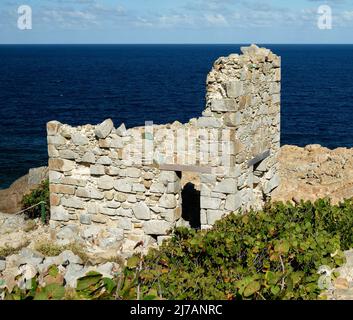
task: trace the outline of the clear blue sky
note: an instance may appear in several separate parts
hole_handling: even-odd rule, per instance
[[[353,0],[297,0],[293,1],[277,0],[115,0],[25,0],[19,1],[1,0],[0,7],[0,43],[353,43]],[[23,4],[31,6],[33,13],[33,29],[25,31],[17,30],[17,8]],[[333,30],[320,30],[317,26],[319,5],[329,4],[333,13]]]

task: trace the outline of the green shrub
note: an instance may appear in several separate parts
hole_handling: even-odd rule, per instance
[[[122,273],[116,278],[114,283],[94,274],[82,278],[76,292],[69,295],[86,299],[165,299],[202,300],[217,299],[223,300],[240,299],[264,299],[268,300],[291,299],[317,299],[321,292],[318,283],[320,275],[318,271],[320,266],[327,266],[333,269],[343,264],[345,259],[342,251],[353,247],[353,200],[348,200],[338,205],[331,205],[329,200],[319,200],[314,203],[307,202],[296,205],[278,203],[267,205],[263,211],[257,213],[251,212],[244,215],[232,214],[216,223],[213,229],[208,231],[199,231],[183,228],[176,229],[172,239],[164,243],[158,250],[153,249],[144,257],[134,256],[129,259]]]
[[[32,191],[27,195],[24,196],[22,200],[22,208],[28,210],[25,212],[28,218],[33,219],[42,217],[42,205],[41,205],[35,206],[40,203],[40,202],[44,202],[45,216],[45,222],[48,222],[50,218],[50,208],[49,185],[49,180],[47,179],[41,183],[39,187]],[[29,209],[27,209],[31,207],[34,206],[36,207]]]
[[[130,299],[137,296],[137,282],[139,282],[140,296],[150,296],[152,292],[167,299],[316,299],[321,292],[318,286],[318,268],[324,265],[334,268],[344,263],[345,258],[342,251],[353,246],[352,236],[353,226],[353,202],[349,200],[337,206],[332,206],[328,200],[319,200],[313,204],[308,202],[296,206],[278,203],[267,206],[263,212],[252,212],[242,216],[233,214],[218,222],[212,230],[205,232],[186,229],[177,229],[172,240],[163,244],[159,250],[151,250],[143,260],[140,274],[129,294]]]

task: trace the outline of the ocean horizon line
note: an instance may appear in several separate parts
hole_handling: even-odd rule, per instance
[[[353,43],[267,43],[250,42],[246,43],[0,43],[0,46],[63,46],[67,45],[74,46],[123,46],[127,45],[132,46],[137,46],[141,45],[148,46],[165,46],[169,45],[174,46],[182,45],[189,46],[217,46],[228,45],[226,46],[233,45],[244,45],[255,44],[263,46],[280,46],[284,45],[289,46],[352,46]]]

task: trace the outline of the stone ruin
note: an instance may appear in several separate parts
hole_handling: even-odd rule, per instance
[[[123,123],[116,130],[110,118],[97,126],[89,125],[74,127],[54,121],[47,123],[51,215],[50,226],[62,243],[67,243],[73,235],[100,249],[116,248],[123,256],[131,253],[138,244],[144,248],[159,244],[170,235],[171,230],[177,226],[188,226],[204,229],[210,228],[217,220],[230,213],[239,210],[259,209],[270,197],[273,190],[279,185],[278,156],[280,149],[280,58],[269,50],[253,46],[241,48],[242,55],[235,54],[217,59],[207,78],[206,106],[201,117],[192,119],[186,124],[179,123],[156,125],[148,123],[143,127],[127,129]],[[185,172],[192,172],[200,177],[200,192],[193,193],[200,198],[185,204],[184,194],[190,183],[183,188],[181,181]]]

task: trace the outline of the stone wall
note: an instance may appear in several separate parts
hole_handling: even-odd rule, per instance
[[[154,125],[149,123],[144,127],[126,129],[123,123],[116,129],[110,118],[97,126],[88,125],[75,127],[52,121],[47,124],[48,141],[51,215],[51,227],[57,231],[57,235],[65,244],[73,233],[93,245],[103,249],[118,246],[121,253],[131,252],[137,243],[146,248],[157,242],[161,243],[175,226],[189,225],[182,215],[182,188],[180,183],[183,171],[194,171],[201,176],[200,218],[200,228],[209,228],[219,219],[228,213],[241,209],[260,208],[279,184],[278,167],[278,154],[280,146],[280,58],[268,50],[254,46],[242,48],[243,54],[219,58],[207,78],[206,108],[200,118],[190,120],[187,124],[176,123],[164,125]]]

